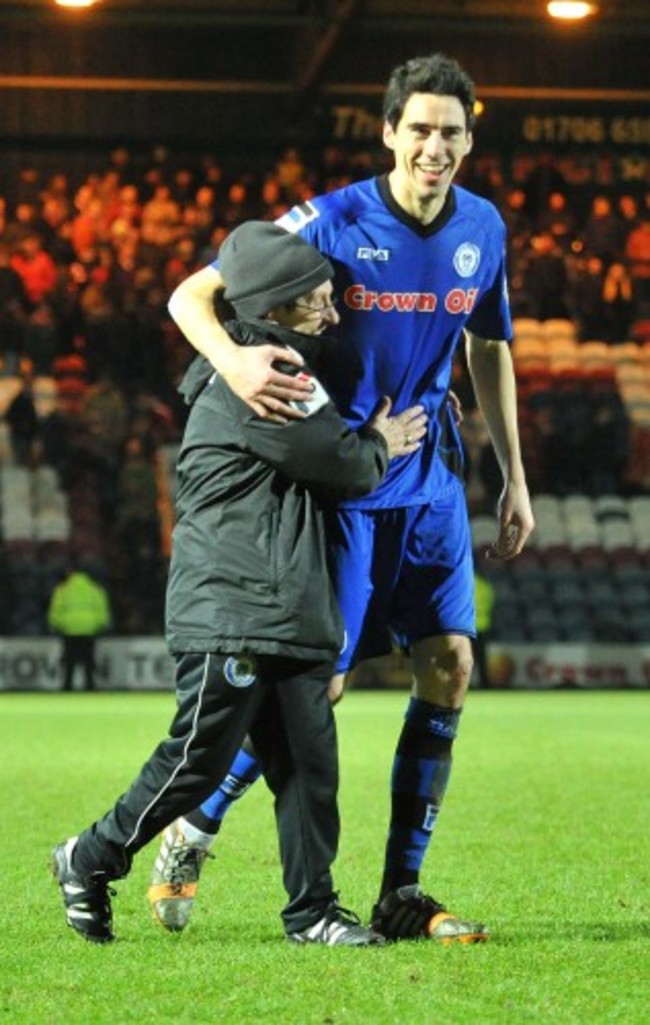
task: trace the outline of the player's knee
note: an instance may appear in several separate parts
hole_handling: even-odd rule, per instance
[[[460,707],[470,682],[473,666],[472,646],[466,637],[435,638],[436,644],[420,646],[419,651],[414,651],[413,666],[415,695],[424,700],[447,707]]]

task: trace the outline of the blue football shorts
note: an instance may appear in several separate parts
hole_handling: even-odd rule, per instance
[[[450,633],[475,636],[474,579],[471,535],[464,491],[459,487],[430,505],[376,510],[340,509],[333,515],[329,527],[332,572],[345,626],[345,642],[336,666],[343,673],[362,660],[387,654],[396,649],[408,650],[413,643],[426,637]]]

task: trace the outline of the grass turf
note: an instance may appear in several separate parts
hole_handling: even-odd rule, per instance
[[[106,948],[86,944],[65,926],[58,890],[47,872],[51,845],[89,824],[124,789],[165,730],[174,708],[171,695],[2,695],[3,861],[0,913],[0,1019],[11,1025],[195,1023],[294,1025],[428,1025],[432,1023],[587,1025],[615,1022],[637,1025],[649,1021],[648,942],[650,938],[648,828],[650,694],[646,693],[475,693],[467,701],[450,789],[423,876],[426,887],[459,914],[481,917],[491,925],[494,937],[485,946],[444,948],[422,941],[365,950],[292,947],[283,940],[278,914],[283,902],[271,803],[264,784],[258,784],[230,814],[204,875],[193,921],[183,935],[169,935],[150,921],[144,895],[156,844],[139,854],[129,879],[118,884],[114,907],[118,942]],[[376,896],[386,830],[391,756],[406,701],[403,693],[351,692],[337,711],[342,762],[342,843],[335,871],[341,902],[366,918]]]

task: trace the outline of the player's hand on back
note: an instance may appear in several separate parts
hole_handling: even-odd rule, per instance
[[[422,440],[426,435],[428,418],[421,404],[414,406],[393,417],[389,416],[392,405],[391,400],[387,397],[383,397],[374,415],[369,422],[369,426],[381,433],[387,443],[389,458],[407,455],[416,451],[420,447]]]

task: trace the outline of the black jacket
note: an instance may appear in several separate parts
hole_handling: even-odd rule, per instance
[[[192,407],[182,441],[178,463],[177,523],[174,532],[166,611],[166,638],[171,652],[246,652],[285,655],[305,659],[334,659],[342,645],[342,622],[327,569],[324,509],[331,502],[371,491],[382,480],[388,461],[385,439],[369,428],[352,432],[329,400],[305,419],[280,425],[258,418],[201,356],[190,367],[180,389]],[[226,327],[239,344],[287,343],[308,359],[310,349],[328,344],[262,321],[234,322]]]

